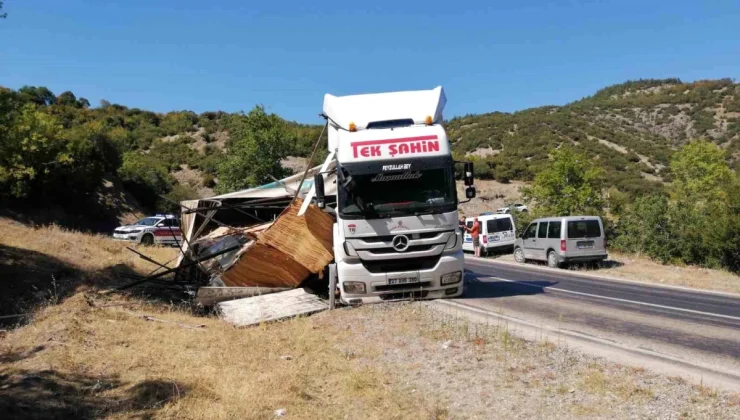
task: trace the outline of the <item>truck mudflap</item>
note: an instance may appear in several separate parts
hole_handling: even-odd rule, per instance
[[[340,301],[345,304],[355,305],[397,300],[455,298],[461,296],[464,292],[464,263],[462,251],[449,255],[443,255],[435,267],[427,270],[420,270],[413,272],[370,273],[361,263],[353,263],[341,262],[336,265],[340,281],[338,285],[340,292]],[[417,280],[411,280],[415,275]]]

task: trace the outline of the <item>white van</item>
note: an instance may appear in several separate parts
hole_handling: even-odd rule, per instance
[[[529,260],[547,261],[548,266],[555,268],[571,262],[596,262],[608,259],[606,236],[602,220],[597,216],[569,216],[537,219],[533,220],[516,242],[514,250],[514,256],[517,262],[523,263]]]
[[[514,221],[510,214],[485,214],[477,217],[481,227],[480,240],[480,245],[482,249],[481,255],[485,255],[491,250],[496,250],[501,251],[512,248],[516,240],[516,229]],[[469,252],[474,252],[472,236],[467,232],[464,233],[463,250]],[[467,227],[471,228],[473,225],[474,217],[467,217],[465,220]]]

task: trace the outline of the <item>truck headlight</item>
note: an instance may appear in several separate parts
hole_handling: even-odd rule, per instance
[[[366,287],[364,282],[348,281],[350,282],[344,282],[343,285],[344,292],[350,294],[364,294],[366,291]]]
[[[460,282],[462,277],[462,272],[460,271],[455,271],[457,272],[448,273],[441,276],[441,285],[445,285],[454,284]]]
[[[457,238],[458,236],[457,234],[453,234],[452,236],[451,234],[446,244],[445,245],[445,249],[451,249],[455,247],[457,242]]]

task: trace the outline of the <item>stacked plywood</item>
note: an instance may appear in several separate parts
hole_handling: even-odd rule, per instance
[[[272,225],[259,235],[255,241],[247,245],[236,262],[227,269],[221,277],[226,286],[297,287],[311,273],[319,273],[333,258],[332,250],[333,224],[332,217],[311,204],[304,216],[298,217],[297,213],[303,201],[298,199],[283,212]]]

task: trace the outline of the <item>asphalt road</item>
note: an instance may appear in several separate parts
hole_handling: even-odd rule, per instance
[[[466,257],[466,275],[467,289],[465,295],[456,301],[469,306],[588,335],[688,360],[700,360],[706,364],[740,373],[740,297],[616,281],[603,278],[583,277],[564,270],[546,270],[530,265],[517,265]]]

